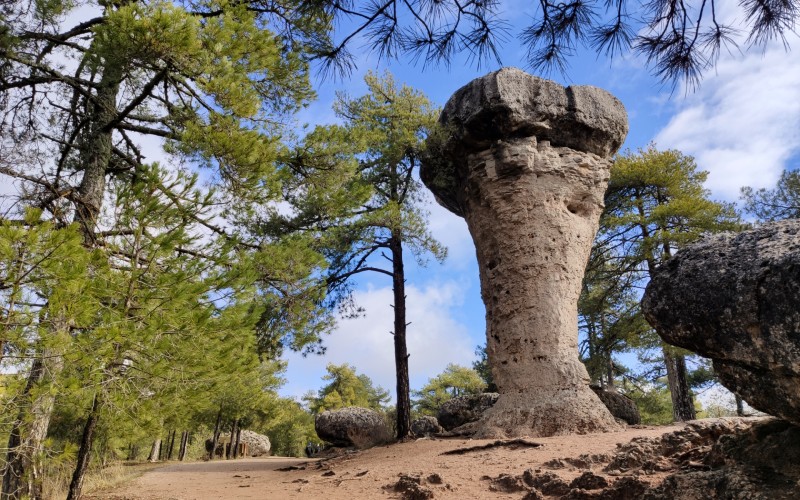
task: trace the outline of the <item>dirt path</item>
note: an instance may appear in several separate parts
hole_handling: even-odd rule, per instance
[[[448,499],[487,498],[521,498],[520,493],[491,492],[486,476],[496,477],[501,473],[520,474],[527,469],[542,469],[542,464],[554,459],[613,452],[618,443],[624,443],[641,436],[654,437],[679,429],[679,425],[672,426],[633,428],[615,433],[530,439],[542,446],[513,449],[494,448],[457,455],[441,455],[447,451],[491,443],[485,440],[424,439],[352,453],[330,460],[311,460],[275,457],[169,465],[149,472],[125,486],[96,496],[112,500],[278,499],[323,498],[335,500],[349,500],[367,498],[400,498],[399,494],[385,487],[396,483],[400,474],[419,475],[424,478],[436,472],[442,479],[442,484],[434,487],[435,498]],[[554,471],[565,480],[571,480],[581,472],[576,469],[568,467]],[[652,481],[660,480],[659,476],[651,476]]]

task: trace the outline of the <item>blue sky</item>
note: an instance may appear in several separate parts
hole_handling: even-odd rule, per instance
[[[710,172],[706,186],[717,200],[737,201],[740,186],[772,187],[783,169],[800,166],[800,58],[778,45],[743,53],[723,54],[716,69],[707,73],[699,89],[688,94],[681,86],[674,90],[651,76],[643,59],[629,53],[612,61],[585,50],[571,59],[567,75],[543,75],[564,85],[583,84],[604,88],[619,98],[628,110],[630,130],[623,148],[636,149],[654,141],[659,148],[676,148],[697,158],[699,167]],[[421,269],[408,258],[408,336],[411,388],[418,388],[452,362],[468,366],[474,359],[474,347],[485,342],[484,306],[481,300],[474,246],[463,221],[429,200],[430,222],[433,234],[450,248],[445,264],[432,263]],[[335,332],[326,338],[327,355],[304,358],[296,354],[288,354],[287,383],[281,391],[286,396],[298,396],[321,387],[326,364],[348,362],[393,393],[395,387],[392,336],[391,284],[385,275],[361,276],[355,297],[366,313],[356,320],[341,320]],[[363,76],[367,71],[390,71],[397,81],[419,89],[438,105],[443,105],[453,92],[474,78],[502,67],[494,62],[477,69],[462,56],[447,67],[425,69],[404,61],[379,61],[376,56],[355,46],[358,68],[346,82],[316,81],[319,99],[299,115],[301,121],[312,125],[336,120],[330,107],[338,90],[355,97],[366,93]],[[525,68],[524,49],[511,36],[501,51],[502,65]],[[515,13],[513,18],[522,23],[530,18],[532,6],[514,1],[504,4]],[[729,18],[742,17],[728,1],[718,11]],[[799,42],[795,35],[788,40],[796,47]]]

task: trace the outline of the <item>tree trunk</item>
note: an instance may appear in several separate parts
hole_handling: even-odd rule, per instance
[[[150,454],[148,458],[148,462],[155,462],[159,461],[160,457],[161,447],[161,438],[157,438],[153,443]]]
[[[182,434],[179,451],[178,458],[179,461],[184,461],[187,450],[188,435],[188,431],[183,431]]]
[[[22,400],[26,399],[34,388],[38,388],[37,395],[30,405],[29,412],[23,407],[11,428],[6,463],[3,473],[2,499],[18,499],[26,496],[35,500],[41,498],[41,472],[35,458],[42,454],[42,444],[48,431],[55,396],[52,391],[46,390],[49,381],[56,379],[63,367],[63,360],[60,353],[44,353],[34,361]],[[117,99],[123,74],[122,62],[113,60],[103,69],[103,74],[97,86],[97,94],[90,100],[93,104],[88,119],[92,125],[81,147],[81,163],[84,168],[84,174],[77,191],[81,202],[76,204],[75,221],[81,225],[85,243],[91,245],[94,240],[94,226],[101,209],[105,190],[105,178],[112,152],[113,129],[109,126],[117,116]],[[62,325],[56,325],[55,329],[45,335],[58,335]]]
[[[173,429],[169,439],[170,439],[167,455],[167,459],[168,461],[172,460],[173,453],[174,449],[176,430]]]
[[[607,363],[607,381],[606,390],[616,392],[616,389],[614,381],[614,372],[613,359],[610,352],[608,352]]]
[[[2,493],[0,497],[4,500],[16,500],[24,497],[36,500],[42,498],[41,473],[39,461],[44,440],[47,434],[55,398],[52,384],[63,368],[63,357],[54,350],[46,348],[38,351],[30,370],[26,385],[19,399],[21,406],[10,431],[6,462],[3,472]]]
[[[237,418],[235,426],[236,430],[235,435],[235,442],[232,435],[233,453],[233,457],[234,459],[238,458],[239,454],[239,448],[241,436],[241,429],[239,426],[240,421]]]
[[[226,459],[229,460],[236,457],[234,455],[233,444],[236,433],[237,426],[238,420],[234,419],[231,423],[231,427],[229,443],[228,443],[226,451]]]
[[[693,399],[688,382],[688,377],[685,358],[682,354],[673,356],[665,346],[662,349],[667,372],[668,381],[671,398],[673,406],[673,417],[675,421],[687,421],[696,419]]]
[[[222,407],[221,406],[216,419],[214,431],[212,438],[212,447],[210,453],[209,460],[213,460],[215,458],[215,454],[218,443],[221,430]]]
[[[406,335],[406,301],[404,268],[401,236],[398,231],[393,231],[389,244],[393,267],[394,330],[394,345],[396,372],[396,382],[397,403],[396,407],[397,421],[397,440],[406,439],[410,434],[411,416],[410,389],[409,384],[408,361],[409,355],[407,350]]]
[[[95,394],[90,412],[85,424],[78,454],[76,467],[74,471],[67,496],[67,500],[78,500],[80,497],[85,475],[89,465],[96,427],[99,419],[99,412],[100,404],[98,395]]]

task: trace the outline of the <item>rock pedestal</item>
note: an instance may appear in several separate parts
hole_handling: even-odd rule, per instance
[[[477,249],[483,302],[486,308],[488,358],[501,397],[477,425],[477,437],[543,436],[604,431],[618,428],[612,416],[588,386],[589,377],[577,353],[577,303],[584,271],[603,206],[603,197],[609,177],[610,156],[619,148],[627,132],[627,116],[621,103],[607,92],[593,87],[565,87],[509,67],[470,82],[451,97],[439,118],[443,128],[429,139],[427,155],[420,176],[442,205],[465,218]]]

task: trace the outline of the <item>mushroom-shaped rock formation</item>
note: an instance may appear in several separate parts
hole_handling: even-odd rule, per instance
[[[478,437],[543,436],[604,431],[618,428],[613,418],[588,385],[589,377],[577,354],[577,305],[583,274],[603,206],[603,197],[609,177],[610,157],[621,145],[627,132],[627,115],[620,101],[598,87],[564,87],[513,68],[506,68],[473,81],[456,92],[446,104],[439,121],[444,127],[430,137],[420,176],[444,207],[465,218],[476,246],[487,325],[487,351],[500,398],[484,415],[476,427]]]
[[[644,315],[667,343],[686,348],[712,359],[715,372],[724,385],[738,394],[753,407],[800,425],[800,256],[800,219],[769,223],[737,234],[727,233],[711,236],[682,250],[656,270],[649,283],[642,301]]]

